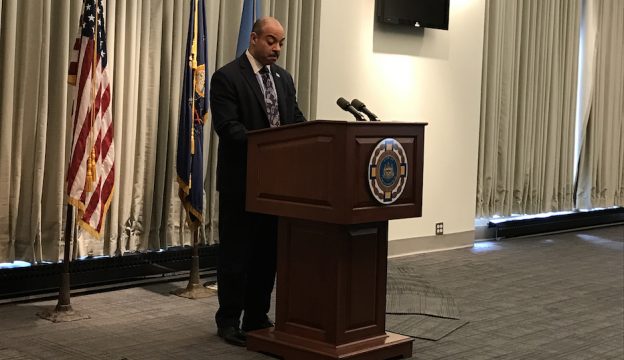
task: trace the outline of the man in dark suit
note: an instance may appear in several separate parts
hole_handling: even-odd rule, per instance
[[[217,189],[219,193],[219,226],[220,240],[217,273],[219,308],[215,316],[219,335],[228,343],[241,346],[246,346],[245,332],[274,326],[267,315],[275,279],[276,256],[277,219],[273,216],[247,212],[245,206],[247,131],[306,121],[297,104],[294,83],[291,75],[284,69],[275,64],[285,40],[283,27],[275,18],[265,17],[257,20],[252,29],[249,47],[245,54],[216,71],[211,80],[210,96],[213,127],[219,137],[217,176]]]

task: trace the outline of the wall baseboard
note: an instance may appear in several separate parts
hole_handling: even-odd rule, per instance
[[[514,220],[503,223],[489,223],[487,227],[478,225],[474,230],[456,233],[392,240],[388,242],[388,257],[393,258],[423,253],[472,247],[476,239],[481,240],[498,240],[506,238],[548,233],[577,230],[581,228],[615,225],[624,223],[624,207],[587,212],[582,212],[544,218]],[[190,266],[191,248],[170,248],[166,251],[128,254],[120,257],[97,258],[74,261],[70,263],[72,292],[86,292],[99,289],[129,286],[142,282],[159,281],[175,278],[180,279],[187,277]],[[58,291],[62,263],[54,263],[11,269],[0,269],[0,303],[39,297],[48,297]],[[216,246],[203,246],[199,248],[200,270],[204,276],[213,276],[216,266]]]
[[[512,218],[504,221],[490,221],[488,224],[488,237],[493,235],[496,239],[517,237],[559,232],[571,231],[586,228],[615,225],[624,223],[624,207],[613,208],[574,212],[549,216],[540,216],[516,219]]]
[[[475,232],[472,230],[463,232],[441,235],[437,235],[393,240],[388,242],[388,257],[391,258],[406,256],[423,253],[449,250],[470,247],[474,244]]]

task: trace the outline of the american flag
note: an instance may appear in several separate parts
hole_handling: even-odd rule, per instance
[[[78,209],[77,221],[80,226],[97,238],[101,235],[105,218],[112,196],[114,185],[114,148],[113,139],[114,131],[111,110],[111,87],[107,73],[107,52],[103,0],[84,0],[81,14],[79,33],[74,45],[69,70],[69,83],[74,86],[72,113],[73,127],[73,137],[71,147],[71,154],[67,176],[68,202]]]

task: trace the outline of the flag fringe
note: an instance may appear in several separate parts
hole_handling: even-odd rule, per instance
[[[82,220],[82,216],[86,207],[84,203],[77,199],[68,196],[67,202],[71,205],[78,209],[78,216],[76,217],[78,220],[77,222],[79,226],[85,230],[93,236],[99,239],[102,234],[104,230],[98,231],[89,224],[89,223]],[[109,196],[104,204],[103,209],[101,213],[107,216],[108,212],[113,196],[115,189],[113,185]],[[102,225],[102,230],[104,227]],[[105,221],[105,219],[102,220]]]

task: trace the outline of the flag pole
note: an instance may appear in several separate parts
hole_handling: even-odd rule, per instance
[[[186,288],[175,289],[171,291],[171,294],[191,299],[207,298],[216,295],[215,290],[206,287],[200,284],[199,267],[199,229],[201,221],[199,225],[195,224],[191,227],[193,240],[192,247],[191,264],[189,276],[189,281]],[[191,132],[194,132],[194,124],[192,119],[191,122]],[[191,155],[191,160],[194,156],[196,155]],[[182,207],[184,211],[184,206],[182,206]]]
[[[191,261],[191,265],[188,284],[187,284],[186,288],[182,288],[171,291],[172,294],[182,297],[193,299],[205,298],[213,296],[217,294],[214,290],[207,288],[200,284],[199,267],[199,257],[198,253],[199,241],[199,228],[196,228],[193,232],[193,241]]]
[[[200,285],[199,266],[199,257],[198,253],[199,239],[199,229],[195,229],[193,233],[193,244],[191,262],[191,267],[189,281],[189,285],[192,285],[194,287],[199,286],[204,287]]]
[[[195,117],[197,117],[195,103],[195,93],[197,86],[197,80],[195,73],[198,68],[198,35],[199,17],[200,13],[198,0],[194,0],[192,10],[191,18],[193,22],[192,33],[189,32],[189,36],[192,36],[188,67],[189,66],[191,70],[192,85],[191,98],[190,134],[190,169],[193,168],[196,156],[202,156],[202,151],[195,148],[197,143],[202,144],[200,137],[195,142]],[[199,257],[198,253],[199,241],[199,227],[203,223],[199,219],[199,224],[189,221],[189,226],[192,232],[193,242],[192,246],[191,267],[189,275],[189,281],[186,288],[173,290],[171,293],[178,296],[193,299],[211,297],[217,293],[213,290],[207,288],[200,284],[199,269]],[[202,186],[202,183],[197,184],[192,182],[192,175],[188,179],[188,191],[190,193],[193,186]],[[190,217],[191,210],[187,208],[187,217]],[[203,10],[200,15],[204,17]]]
[[[64,247],[63,268],[61,276],[61,282],[58,302],[56,308],[59,312],[63,311],[67,312],[72,310],[70,302],[70,265],[69,267],[70,259],[70,252],[73,223],[73,209],[72,205],[68,204],[67,207],[66,224],[64,237],[65,243]]]
[[[67,204],[67,208],[65,228],[64,239],[64,252],[58,300],[56,307],[51,311],[47,310],[37,313],[38,316],[44,319],[54,322],[65,322],[86,319],[90,319],[89,315],[83,314],[77,311],[73,310],[70,300],[70,253],[74,218],[73,211],[73,207],[71,204]]]

